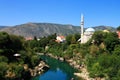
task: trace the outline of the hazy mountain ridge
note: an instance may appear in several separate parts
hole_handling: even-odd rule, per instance
[[[8,27],[9,26],[0,26],[0,30],[1,29]]]
[[[26,37],[32,36],[30,37],[37,36],[38,37],[47,36],[51,34],[58,33],[56,34],[66,35],[70,34],[77,33],[81,30],[79,30],[80,28],[79,27],[75,27],[71,25],[65,25],[59,24],[45,23],[27,23],[25,24],[17,25],[13,27],[2,28],[0,31],[4,31],[10,33],[11,34],[20,35]]]
[[[106,29],[110,31],[115,31],[116,29],[116,28],[109,26],[108,26],[100,25],[102,26],[98,26],[92,27],[96,30],[102,30]]]
[[[12,34],[18,35],[26,37],[34,37],[35,36],[40,37],[47,36],[51,34],[57,33],[59,35],[67,35],[71,34],[80,33],[80,27],[79,26],[67,25],[60,24],[48,23],[28,23],[24,24],[18,25],[11,27],[6,27],[0,28],[0,31],[4,31],[9,33]],[[92,27],[96,30],[105,30],[103,29],[115,30],[115,28],[106,26],[99,26],[95,27]]]

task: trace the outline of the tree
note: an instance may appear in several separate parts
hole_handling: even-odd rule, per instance
[[[0,56],[0,62],[6,62],[7,63],[8,62],[8,58],[4,56]]]
[[[5,75],[8,68],[8,66],[6,62],[0,62],[0,78],[1,80],[5,80]]]
[[[92,74],[90,74],[92,78],[93,77],[104,77],[104,75],[102,71],[102,68],[98,62],[97,62],[92,65],[92,69],[90,73]]]
[[[104,44],[106,45],[106,49],[111,53],[114,49],[115,46],[120,43],[116,33],[109,33],[105,39],[104,40]]]
[[[103,31],[97,31],[93,34],[92,39],[92,41],[93,39],[95,44],[100,45],[103,41],[107,34],[108,33],[104,33]]]
[[[31,58],[31,60],[32,66],[36,66],[39,62],[40,60],[39,56],[35,55],[34,54]]]
[[[75,44],[76,42],[76,40],[75,35],[72,35],[71,42],[71,44]]]
[[[118,25],[117,30],[120,31],[120,26],[119,27]]]
[[[74,34],[76,41],[79,39],[80,39],[81,35],[80,37],[80,34]]]
[[[99,47],[95,45],[91,45],[90,48],[90,54],[95,57],[99,51]]]
[[[78,34],[74,34],[72,35],[73,34],[66,36],[66,41],[67,45],[73,44],[77,43],[77,41],[80,37],[80,35]]]
[[[5,32],[0,32],[0,47],[1,49],[5,49],[8,45],[10,41],[10,39],[9,35]]]
[[[118,55],[119,57],[120,53],[120,45],[116,45],[113,52],[111,53]]]
[[[38,37],[34,36],[34,40],[37,40],[37,38]]]
[[[68,35],[67,37],[66,35],[66,42],[69,46],[71,43],[71,41],[72,35]]]
[[[20,36],[13,35],[9,35],[10,39],[9,47],[8,48],[12,49],[16,52],[20,50],[24,49],[23,42],[24,44],[24,38]],[[11,46],[11,44],[12,44],[12,45]]]

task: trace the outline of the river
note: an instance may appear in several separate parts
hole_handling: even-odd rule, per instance
[[[77,71],[78,70],[73,69],[68,63],[59,61],[60,60],[57,60],[48,56],[41,56],[41,60],[42,58],[50,67],[50,69],[41,75],[35,77],[31,80],[72,80],[72,78],[75,78],[73,80],[81,80],[83,79],[78,79],[76,76],[75,77],[73,73]]]

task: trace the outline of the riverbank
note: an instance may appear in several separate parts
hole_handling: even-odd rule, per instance
[[[29,76],[34,77],[38,75],[40,75],[49,69],[49,67],[44,61],[40,61],[38,65],[33,68],[34,69],[29,68],[27,64],[24,64],[24,70],[29,72],[30,73]]]
[[[58,60],[63,61],[67,61],[65,62],[69,63],[69,66],[70,64],[73,68],[78,69],[82,69],[80,68],[84,67],[84,64],[80,65],[81,64],[77,64],[77,63],[73,58],[69,59],[67,59],[63,57],[55,56],[49,53],[49,54],[46,55],[49,56]]]
[[[73,59],[75,58],[67,59],[63,57],[55,56],[49,53],[49,54],[46,55],[48,56],[58,60],[67,62],[69,65],[78,70],[78,72],[74,72],[74,75],[83,79],[84,80],[106,80],[103,78],[98,78],[100,77],[92,78],[89,76],[89,71],[88,73],[87,68],[84,63],[80,64],[77,63],[77,62],[79,59],[77,61]]]
[[[35,67],[33,68],[35,69],[30,69],[31,76],[33,77],[41,74],[47,70],[49,69],[49,67],[44,61],[40,61],[40,63]]]
[[[74,80],[84,80],[82,79],[81,79],[74,75],[75,74],[73,73],[78,71],[71,66],[65,61],[61,61],[59,60],[46,55],[41,55],[43,56],[40,56],[42,60],[46,62],[50,67],[50,69],[44,73],[40,75],[33,78],[32,80],[70,80],[74,78]]]
[[[46,55],[52,58],[59,60],[59,61],[62,61],[62,62],[64,61],[67,62],[70,66],[77,70],[77,73],[74,72],[74,75],[78,77],[83,78],[84,80],[88,80],[88,79],[86,79],[86,77],[84,77],[78,74],[84,74],[82,73],[82,69],[84,68],[85,65],[83,64],[81,65],[80,64],[77,64],[77,62],[72,57],[71,59],[67,59],[63,57],[55,56],[49,53],[49,54]],[[89,75],[86,76],[89,77]],[[74,79],[72,78],[72,79]],[[90,79],[90,78],[89,79]]]

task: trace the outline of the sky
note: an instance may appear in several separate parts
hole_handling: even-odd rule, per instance
[[[26,23],[30,22],[41,23],[53,23],[64,24],[68,24],[78,26],[80,26],[81,14],[85,15],[84,16],[84,24],[86,28],[88,27],[92,27],[101,25],[117,27],[120,26],[120,0],[0,0],[0,25],[5,26],[12,26]]]

